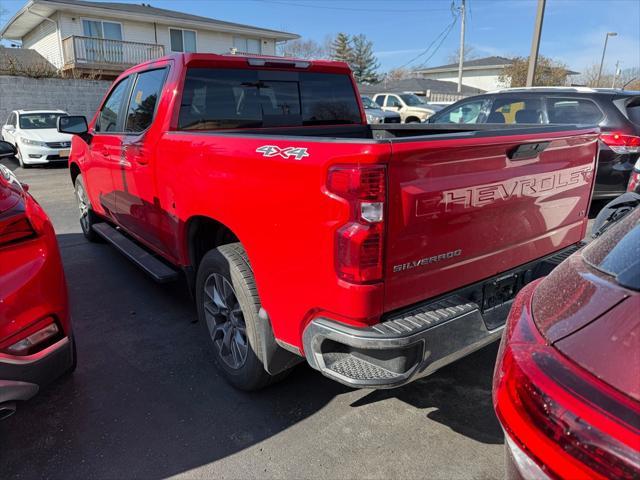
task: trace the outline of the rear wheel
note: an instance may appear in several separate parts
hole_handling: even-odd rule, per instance
[[[99,237],[91,227],[95,224],[100,222],[92,209],[87,195],[85,186],[83,181],[82,174],[78,174],[74,183],[75,194],[78,207],[79,219],[83,234],[88,241],[95,242],[99,241]]]
[[[267,373],[257,351],[258,345],[256,333],[260,303],[252,271],[243,247],[239,242],[221,246],[205,254],[199,266],[196,282],[196,297],[199,320],[205,337],[219,369],[227,381],[237,388],[248,391],[257,390],[264,387],[282,377],[282,375],[273,376]]]

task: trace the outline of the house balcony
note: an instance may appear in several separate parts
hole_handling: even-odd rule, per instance
[[[131,66],[147,61],[156,59],[164,55],[164,49],[162,45],[107,39],[94,37],[78,36],[73,35],[62,40],[63,52],[63,71],[90,72],[97,73],[104,77],[115,76]]]

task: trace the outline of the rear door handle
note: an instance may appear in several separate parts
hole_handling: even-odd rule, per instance
[[[507,153],[507,157],[511,160],[517,161],[518,160],[523,160],[537,157],[540,153],[546,149],[550,142],[540,142],[536,143],[528,143],[519,145],[511,149]]]

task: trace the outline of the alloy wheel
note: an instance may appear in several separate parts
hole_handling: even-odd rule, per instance
[[[204,284],[203,305],[206,323],[212,340],[218,351],[220,358],[230,368],[235,370],[239,369],[245,364],[248,350],[248,341],[244,317],[232,285],[225,277],[217,273],[213,273],[206,280]]]
[[[86,193],[81,182],[76,182],[76,195],[78,204],[79,214],[79,218],[81,226],[84,232],[88,232],[90,228],[89,213],[88,199],[86,197]]]

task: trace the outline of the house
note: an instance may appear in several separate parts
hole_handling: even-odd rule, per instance
[[[498,56],[492,56],[463,62],[463,85],[480,89],[487,91],[503,87],[510,87],[500,82],[499,78],[505,66],[511,65],[511,60],[507,58]],[[453,82],[457,84],[458,78],[458,62],[450,64],[434,67],[418,69],[414,73],[423,78]]]
[[[280,42],[300,38],[297,34],[223,21],[154,7],[149,4],[135,4],[108,2],[95,2],[80,0],[29,0],[0,31],[0,38],[21,42],[22,49],[34,49],[60,71],[100,71],[105,76],[115,76],[130,66],[174,52],[241,53],[264,55],[276,55],[276,45]]]
[[[362,95],[372,95],[383,92],[392,93],[412,93],[425,98],[427,101],[438,102],[452,102],[468,96],[484,93],[484,90],[470,87],[463,85],[461,94],[457,92],[457,82],[443,81],[424,78],[407,78],[396,80],[384,80],[380,83],[375,85],[358,85],[359,90]]]

